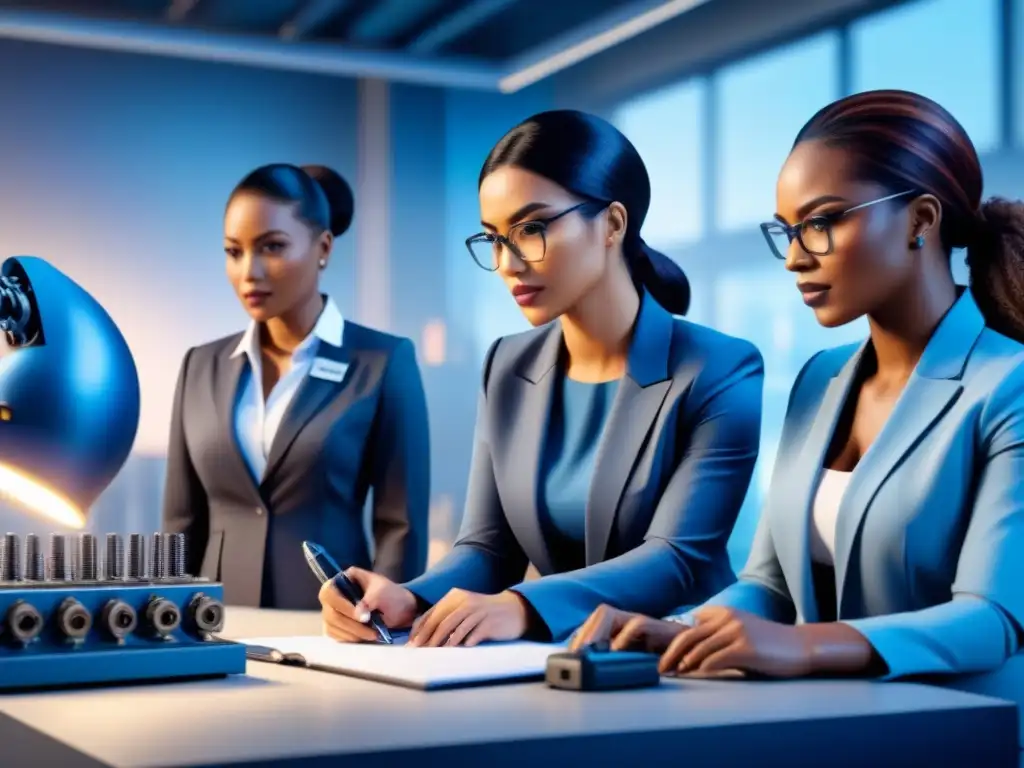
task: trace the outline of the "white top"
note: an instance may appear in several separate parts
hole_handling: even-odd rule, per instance
[[[235,433],[242,454],[255,480],[260,483],[264,475],[271,446],[289,405],[312,367],[321,340],[337,347],[342,345],[344,318],[334,302],[328,297],[314,328],[292,353],[290,369],[280,378],[264,401],[262,390],[262,360],[259,344],[259,326],[255,321],[251,322],[232,354],[232,358],[245,354],[249,364],[235,407]]]
[[[852,473],[826,469],[822,473],[813,504],[810,536],[811,556],[813,561],[825,565],[834,566],[836,525],[839,509]]]

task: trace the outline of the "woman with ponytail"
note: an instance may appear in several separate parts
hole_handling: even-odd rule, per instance
[[[475,263],[502,280],[535,330],[496,340],[486,355],[480,392],[474,453],[462,529],[451,554],[422,577],[400,586],[361,572],[350,573],[365,589],[364,603],[353,610],[328,590],[321,591],[327,633],[343,641],[365,636],[365,611],[378,609],[391,626],[413,625],[410,643],[426,646],[470,644],[523,637],[563,639],[603,601],[634,611],[660,612],[697,603],[734,580],[725,547],[748,487],[758,451],[763,377],[762,359],[753,345],[682,320],[690,301],[688,279],[674,262],[643,244],[641,230],[650,200],[649,176],[634,146],[607,121],[575,111],[554,111],[535,115],[511,130],[491,151],[480,174],[479,193],[483,232],[466,240]],[[522,582],[530,562],[542,578]]]
[[[316,609],[319,584],[304,561],[301,545],[306,538],[320,543],[337,559],[399,579],[415,578],[425,569],[428,542],[429,446],[425,396],[412,342],[346,320],[330,296],[321,291],[320,276],[329,264],[335,239],[345,233],[353,217],[353,196],[344,178],[326,167],[273,164],[255,169],[238,184],[229,198],[224,219],[224,247],[228,280],[250,319],[247,330],[189,350],[181,367],[172,419],[164,507],[165,530],[185,534],[189,572],[223,582],[227,603],[285,609]],[[366,532],[364,509],[372,489],[372,539]]]
[[[608,608],[598,609],[577,637],[580,643],[610,638],[619,650],[641,643],[662,653],[663,671],[708,676],[758,673],[775,677],[841,674],[893,679],[916,675],[993,674],[970,684],[1024,702],[1024,657],[1019,656],[1024,610],[1024,204],[997,199],[982,202],[982,170],[975,150],[960,124],[944,109],[925,97],[902,91],[873,91],[850,96],[820,110],[801,131],[778,180],[776,218],[762,226],[772,254],[783,262],[819,323],[830,328],[867,316],[871,336],[862,344],[820,352],[804,365],[792,391],[773,478],[749,560],[738,581],[699,608],[673,620],[654,620]],[[955,285],[949,259],[956,248],[966,248],[971,287]]]

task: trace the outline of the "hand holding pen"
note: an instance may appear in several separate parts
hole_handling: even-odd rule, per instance
[[[326,634],[339,642],[378,642],[382,640],[381,630],[390,634],[389,629],[410,627],[418,612],[418,604],[411,592],[383,576],[355,567],[349,568],[337,579],[326,573],[333,566],[321,566],[328,578],[321,588],[319,595]],[[303,545],[308,560],[323,550],[310,542]],[[327,560],[320,559],[322,563],[330,563],[329,556]]]

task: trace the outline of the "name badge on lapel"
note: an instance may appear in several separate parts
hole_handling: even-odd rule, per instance
[[[348,363],[331,360],[326,358],[319,357],[314,360],[310,373],[312,377],[337,383],[343,380],[349,366]]]

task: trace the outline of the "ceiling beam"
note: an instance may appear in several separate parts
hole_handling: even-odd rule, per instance
[[[350,38],[355,41],[372,44],[385,44],[409,30],[443,4],[444,0],[375,0],[372,6],[355,20],[348,32]]]
[[[474,61],[443,59],[424,60],[407,54],[350,50],[340,46],[301,42],[290,43],[267,37],[236,35],[134,22],[96,19],[61,14],[0,9],[0,38],[85,48],[153,55],[355,78],[375,78],[430,86],[490,90],[496,90],[500,72],[496,67]]]
[[[165,13],[165,18],[169,21],[175,23],[179,23],[185,20],[185,19],[198,4],[200,0],[171,0],[171,1]]]
[[[513,5],[517,0],[473,0],[467,4],[441,19],[434,25],[423,32],[406,47],[408,51],[419,54],[433,53],[444,46],[480,26],[495,15]]]
[[[307,37],[320,29],[335,17],[350,4],[351,0],[306,0],[294,17],[280,27],[278,35],[282,39],[294,41]]]
[[[518,57],[508,67],[508,73],[500,80],[499,87],[502,92],[509,93],[517,91],[647,31],[710,1],[706,0],[639,0],[637,2],[601,16]]]

